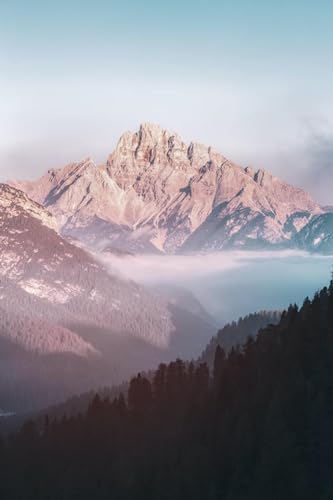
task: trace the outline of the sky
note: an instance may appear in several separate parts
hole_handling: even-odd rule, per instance
[[[36,178],[46,171],[89,156],[99,163],[105,160],[124,130],[137,130],[141,122],[153,122],[178,133],[187,141],[193,140],[211,145],[241,165],[267,169],[287,180],[308,190],[323,204],[333,204],[333,66],[331,62],[333,46],[333,2],[329,0],[177,0],[160,1],[154,0],[90,1],[0,0],[0,182],[9,178]]]

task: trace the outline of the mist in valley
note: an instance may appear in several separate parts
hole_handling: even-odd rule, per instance
[[[106,263],[111,272],[161,291],[167,290],[169,294],[173,290],[185,289],[192,293],[219,326],[252,312],[259,310],[280,310],[288,307],[290,303],[301,304],[306,296],[311,296],[318,290],[329,283],[333,260],[331,256],[316,256],[303,252],[290,251],[258,252],[232,251],[182,256],[166,256],[146,255],[126,256],[104,255],[100,258]]]

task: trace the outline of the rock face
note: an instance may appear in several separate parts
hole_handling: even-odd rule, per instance
[[[37,182],[16,182],[12,184],[26,191],[29,196],[46,207],[55,215],[63,233],[82,240],[86,243],[103,248],[108,245],[129,251],[172,253],[182,251],[215,250],[220,248],[278,245],[288,245],[295,234],[315,215],[323,212],[320,206],[304,191],[289,185],[264,170],[245,169],[235,164],[210,147],[195,143],[185,144],[180,137],[155,125],[143,124],[137,133],[126,132],[120,139],[114,151],[103,165],[97,166],[89,159],[69,165],[62,169],[49,171]]]

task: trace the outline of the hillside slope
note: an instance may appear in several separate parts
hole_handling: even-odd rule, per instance
[[[197,332],[192,340],[188,335],[195,319],[182,309],[176,315],[167,302],[134,282],[111,275],[103,265],[82,249],[70,243],[58,234],[56,220],[45,208],[29,199],[23,192],[2,183],[0,190],[0,340],[7,354],[0,367],[0,395],[5,409],[12,410],[40,406],[81,391],[102,385],[120,382],[135,371],[149,367],[174,356],[178,349],[182,355],[193,355],[199,351],[212,331],[212,326],[202,320],[197,323]]]
[[[161,364],[150,379],[141,374],[131,379],[126,400],[121,394],[113,400],[96,395],[84,415],[26,423],[16,435],[2,443],[0,450],[0,464],[4,474],[0,486],[0,493],[5,499],[28,498],[43,500],[59,498],[65,490],[68,499],[102,499],[111,497],[124,499],[209,500],[281,499],[324,500],[332,498],[333,488],[332,468],[333,450],[332,416],[333,412],[332,385],[333,369],[333,287],[332,281],[330,287],[322,289],[312,300],[306,299],[301,307],[291,306],[282,315],[278,324],[264,327],[255,339],[250,339],[242,349],[233,349],[228,356],[220,346],[216,350],[213,370],[210,374],[207,365],[186,364],[179,359],[168,364]]]

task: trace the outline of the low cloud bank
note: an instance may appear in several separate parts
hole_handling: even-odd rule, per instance
[[[185,256],[165,256],[147,255],[119,257],[110,255],[100,257],[112,273],[148,286],[155,285],[162,287],[164,285],[182,287],[190,291],[213,317],[220,326],[239,317],[258,310],[280,310],[286,308],[291,303],[301,303],[307,295],[311,296],[315,291],[328,284],[332,265],[332,257],[314,256],[304,252],[287,250],[285,251],[267,251],[257,252],[235,251]]]
[[[185,255],[141,255],[125,256],[101,255],[101,260],[109,267],[110,271],[126,278],[143,283],[152,284],[163,282],[169,283],[189,278],[211,277],[215,274],[235,270],[256,261],[269,260],[275,260],[295,258],[303,258],[308,257],[308,253],[297,251],[288,250],[284,251],[267,251],[257,252],[235,251],[218,252],[205,254]]]

